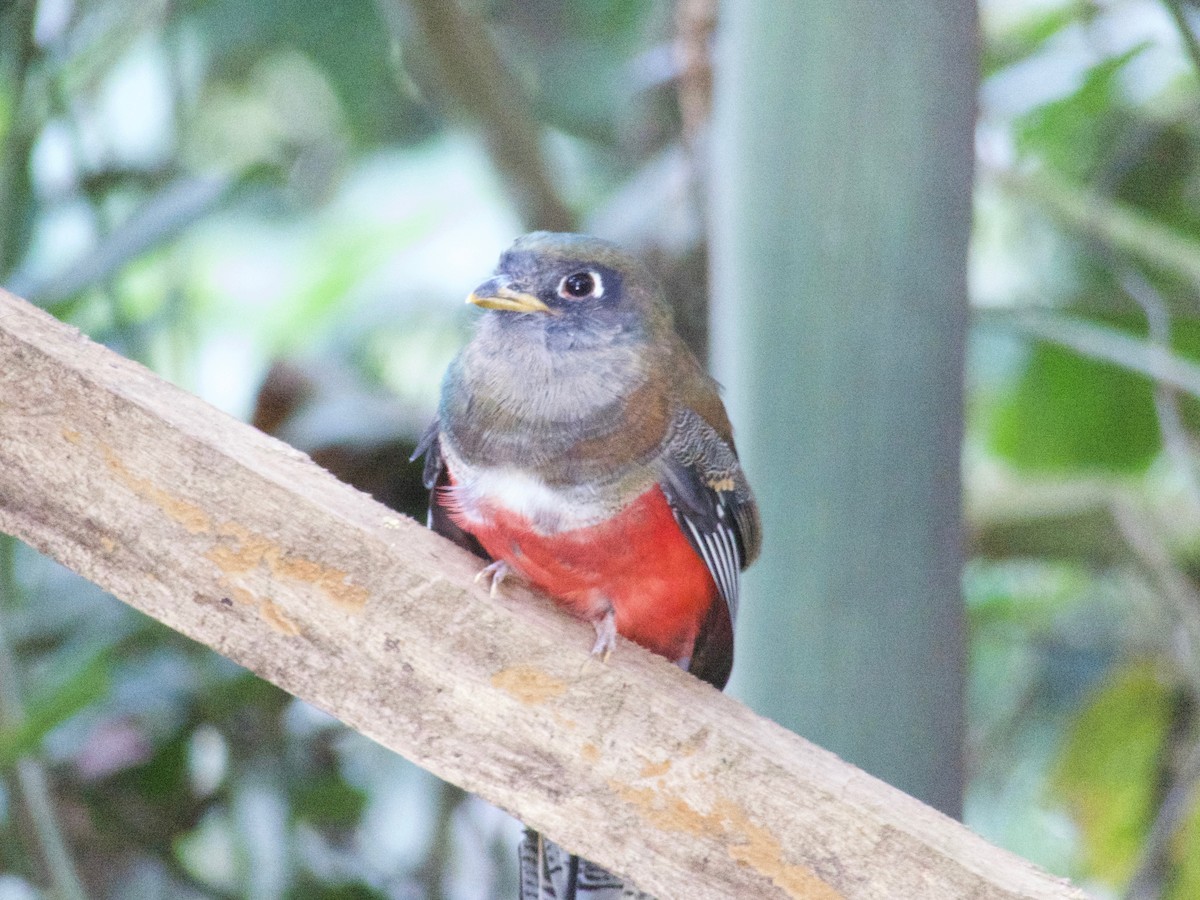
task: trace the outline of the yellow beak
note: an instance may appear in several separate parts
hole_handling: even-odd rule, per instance
[[[485,308],[511,311],[521,313],[551,313],[551,309],[535,295],[511,289],[504,278],[493,278],[481,285],[468,295],[465,302]]]

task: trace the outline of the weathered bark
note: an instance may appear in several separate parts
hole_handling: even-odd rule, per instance
[[[426,768],[516,814],[528,824],[663,898],[1081,898],[1080,892],[987,843],[944,816],[788,732],[648,653],[623,641],[607,665],[589,658],[590,630],[517,587],[495,602],[471,582],[478,563],[447,542],[336,481],[301,454],[208,406],[10,295],[0,293],[0,528],[29,542],[148,614],[215,649]]]

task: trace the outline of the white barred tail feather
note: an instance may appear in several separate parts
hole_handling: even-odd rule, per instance
[[[587,860],[571,854],[533,830],[527,828],[519,849],[520,875],[520,900],[655,900],[650,895],[624,884],[619,877]]]

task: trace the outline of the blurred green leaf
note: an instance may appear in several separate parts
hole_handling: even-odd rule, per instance
[[[1148,45],[1140,44],[1125,52],[1105,60],[1089,70],[1078,90],[1061,100],[1039,107],[1015,124],[1016,146],[1022,155],[1035,156],[1051,168],[1073,179],[1084,181],[1093,174],[1102,161],[1107,160],[1132,123],[1133,118],[1123,103],[1119,79],[1126,64],[1145,50]]]
[[[608,41],[624,49],[629,49],[630,42],[642,31],[647,13],[647,4],[642,0],[570,0],[564,5],[569,24],[569,31]]]
[[[370,273],[396,252],[396,248],[405,246],[427,231],[434,223],[434,213],[423,209],[411,218],[383,228],[340,229],[323,241],[303,264],[307,270],[307,277],[297,285],[297,290],[289,305],[293,313],[285,320],[272,322],[274,351],[279,354],[291,352],[323,324],[327,325],[343,309],[347,295]]]
[[[1200,790],[1194,789],[1192,803],[1193,808],[1190,815],[1179,830],[1171,846],[1171,858],[1174,865],[1173,877],[1169,881],[1164,900],[1194,900],[1200,896]]]
[[[1184,393],[1184,420],[1200,424],[1200,365],[1194,361],[1200,354],[1200,319],[1180,319],[1173,323],[1171,348],[1160,347],[1140,335],[1111,324],[1041,309],[992,311],[977,318],[983,324],[1013,328],[1049,343],[1037,342],[1014,389],[998,402],[990,420],[990,447],[1022,470],[1041,472],[1063,472],[1072,468],[1086,471],[1127,472],[1143,470],[1161,446],[1160,429],[1152,398],[1152,380]]]
[[[288,900],[385,900],[390,895],[379,891],[360,881],[343,884],[331,884],[318,881],[311,877],[305,877],[290,888],[286,896]]]
[[[1160,436],[1149,381],[1117,366],[1093,361],[1059,346],[1038,342],[1033,346],[1028,363],[1013,392],[996,408],[991,425],[990,447],[1017,467],[1030,471],[1063,472],[1074,469],[1115,472],[1143,471],[1160,447]]]
[[[1041,635],[1050,631],[1063,612],[1085,601],[1095,576],[1073,562],[1054,562],[1034,559],[1026,561],[990,562],[975,560],[969,563],[964,572],[964,594],[972,627],[976,629],[1013,626],[1021,628],[1023,632]]]
[[[138,793],[148,798],[154,798],[157,804],[168,809],[183,806],[179,798],[190,797],[191,793],[188,778],[188,735],[180,733],[159,746],[153,756],[145,763],[125,769],[114,779],[131,787],[135,785]]]
[[[1130,876],[1156,809],[1164,744],[1171,721],[1172,689],[1159,678],[1154,662],[1135,662],[1114,673],[1081,711],[1071,727],[1052,776],[1051,787],[1072,812],[1081,833],[1088,871],[1111,884],[1121,884]]]
[[[366,804],[366,795],[362,790],[347,783],[336,777],[324,777],[317,780],[310,780],[300,785],[294,801],[293,811],[297,817],[309,820],[320,827],[351,827],[359,819]]]
[[[1020,62],[1042,49],[1046,42],[1062,31],[1067,26],[1077,21],[1079,10],[1073,5],[1064,4],[1046,9],[1038,9],[985,44],[981,64],[981,73],[985,78],[1010,65]]]
[[[95,654],[53,687],[36,693],[27,698],[25,718],[17,725],[0,729],[0,770],[10,767],[22,757],[35,752],[46,734],[55,727],[104,697],[110,689],[110,655],[106,649]]]
[[[304,53],[323,71],[339,101],[358,146],[367,147],[390,141],[413,142],[431,135],[437,118],[409,91],[402,89],[403,79],[396,69],[398,62],[373,0],[350,0],[333,4],[312,0],[195,0],[183,8],[179,24],[205,35],[212,47],[214,80],[227,79],[234,82],[246,77],[262,59],[289,47]]]
[[[396,61],[374,0],[341,0],[333,4],[320,0],[272,0],[280,6],[275,21],[283,24],[284,34],[324,69],[341,103],[359,144],[369,146],[388,140],[405,139],[410,141],[430,134],[432,121],[429,111],[412,102],[414,98],[401,92],[395,67]]]

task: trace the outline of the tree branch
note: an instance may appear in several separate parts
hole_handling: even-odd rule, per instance
[[[1200,43],[1188,20],[1182,0],[1163,0],[1175,23],[1186,51],[1196,71],[1196,75],[1200,75]]]
[[[482,20],[464,9],[459,0],[410,0],[409,5],[439,72],[440,84],[455,104],[477,123],[492,161],[512,195],[519,214],[528,228],[561,231],[574,231],[574,216],[559,196],[542,147],[542,130],[520,85],[507,66]],[[383,21],[399,40],[399,17],[393,7],[402,0],[377,0]]]
[[[1070,182],[1048,172],[1027,173],[998,169],[985,169],[982,174],[991,177],[1000,187],[1037,205],[1047,214],[1110,249],[1137,259],[1162,271],[1184,279],[1194,288],[1200,288],[1200,241],[1159,222],[1139,209]]]
[[[590,629],[518,587],[497,602],[471,583],[479,562],[441,538],[338,482],[297,451],[226,416],[8,294],[0,293],[0,528],[27,541],[150,615],[218,651],[442,777],[482,796],[564,844],[665,900],[730,898],[1083,898],[1081,892],[986,842],[950,819],[821,750],[626,641],[606,665],[589,658]]]
[[[1031,337],[1065,347],[1083,356],[1116,365],[1132,373],[1147,377],[1159,385],[1200,398],[1200,365],[1186,357],[1173,352],[1171,348],[1120,329],[1078,316],[1040,307],[999,307],[976,310],[973,317],[976,324],[988,327],[1001,327],[1021,332]]]

